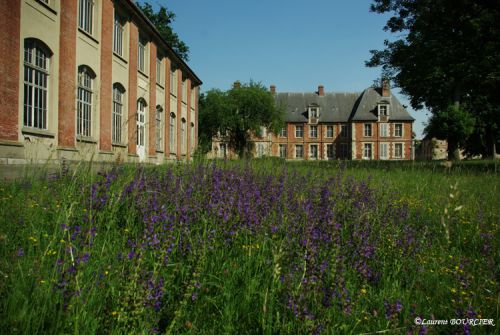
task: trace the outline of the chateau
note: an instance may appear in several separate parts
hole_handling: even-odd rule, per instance
[[[322,85],[318,86],[318,91],[310,93],[277,93],[275,85],[270,86],[270,93],[274,95],[277,104],[285,107],[285,126],[279,134],[274,134],[263,129],[260,137],[253,137],[256,157],[271,156],[297,160],[330,160],[334,159],[371,160],[407,160],[414,159],[412,136],[412,127],[414,120],[390,90],[389,83],[385,82],[378,88],[369,88],[360,93],[326,93]],[[230,157],[235,154],[228,150],[227,141],[222,137],[213,141],[211,155],[215,157]]]
[[[18,0],[0,2],[0,52],[0,76],[0,164],[19,164],[63,159],[74,160],[114,161],[159,163],[169,160],[189,160],[197,144],[199,86],[203,83],[161,36],[132,0]]]

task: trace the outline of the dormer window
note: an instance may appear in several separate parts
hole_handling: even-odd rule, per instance
[[[378,104],[378,117],[379,121],[384,122],[388,121],[389,115],[389,104],[384,102]]]
[[[319,108],[316,104],[316,106],[313,105],[308,108],[309,122],[310,124],[314,124],[318,123],[319,113]]]
[[[318,108],[316,107],[311,107],[310,110],[310,118],[317,118],[318,116]]]

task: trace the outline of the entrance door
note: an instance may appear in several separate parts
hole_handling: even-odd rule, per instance
[[[139,99],[137,109],[137,122],[136,120],[137,129],[136,150],[140,161],[144,161],[145,157],[145,122],[146,114],[145,116],[146,105],[145,101]]]

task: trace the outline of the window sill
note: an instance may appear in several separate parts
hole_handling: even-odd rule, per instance
[[[90,39],[97,44],[99,44],[99,41],[94,37],[90,34],[81,28],[79,26],[78,31],[80,32],[85,36]]]
[[[112,143],[113,148],[114,147],[118,147],[125,148],[128,146],[126,144],[120,143]]]
[[[147,79],[149,79],[149,77],[146,73],[139,69],[137,69],[138,73],[145,77]]]
[[[164,153],[164,151],[162,150],[156,150],[156,153]]]
[[[96,144],[97,142],[98,141],[91,137],[79,136],[77,136],[76,140],[79,142],[87,143],[91,143]]]
[[[38,3],[45,8],[54,14],[57,15],[57,12],[51,5],[44,2],[40,0],[36,0],[37,4]]]
[[[126,59],[122,56],[121,56],[115,52],[113,52],[113,55],[121,61],[126,64],[128,63]]]
[[[20,131],[24,134],[34,135],[44,137],[55,138],[55,134],[45,130],[34,128],[23,127]]]
[[[157,82],[156,85],[157,86],[164,90],[165,88],[163,84]]]

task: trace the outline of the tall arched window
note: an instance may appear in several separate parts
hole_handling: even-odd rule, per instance
[[[140,98],[137,103],[137,121],[136,119],[137,127],[137,140],[136,144],[140,147],[144,147],[145,145],[145,131],[146,113],[146,109],[147,105],[146,101],[142,98]]]
[[[195,146],[194,142],[195,140],[195,126],[193,122],[191,122],[190,125],[190,146],[191,150],[194,150]]]
[[[24,45],[24,101],[23,126],[28,127],[42,129],[48,129],[47,116],[49,103],[48,101],[49,79],[49,69],[50,58],[52,54],[50,50],[41,42],[35,39],[26,39]]]
[[[163,108],[159,105],[157,105],[156,108],[156,150],[159,151],[163,151]]]
[[[122,129],[124,109],[124,96],[125,90],[123,86],[116,82],[113,86],[113,100],[112,123],[112,142],[115,144],[123,144],[122,137]]]
[[[187,138],[186,131],[186,120],[187,119],[183,118],[181,120],[181,153],[184,154],[186,153],[186,142]]]
[[[78,68],[78,83],[77,106],[77,135],[84,137],[92,137],[92,122],[93,100],[93,82],[96,76],[94,72],[88,67],[83,65]]]
[[[176,116],[172,111],[170,114],[170,129],[169,136],[170,152],[172,153],[176,153],[176,125],[175,127]]]

